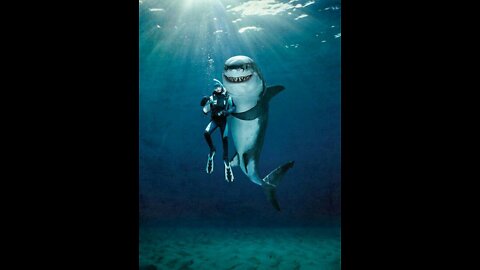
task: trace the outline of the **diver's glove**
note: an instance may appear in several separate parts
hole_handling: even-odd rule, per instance
[[[209,97],[208,96],[204,96],[202,99],[200,104],[202,107],[205,106],[209,99]]]
[[[229,113],[227,110],[223,110],[219,112],[218,111],[217,116],[226,116],[230,115],[230,111]]]

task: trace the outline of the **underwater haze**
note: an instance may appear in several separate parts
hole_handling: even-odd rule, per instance
[[[232,1],[227,0],[140,0],[139,4],[140,146],[140,269],[340,269],[340,244],[341,128],[341,1],[285,0]],[[291,160],[295,161],[294,167],[288,171],[276,191],[281,211],[276,211],[268,201],[262,188],[249,180],[238,167],[232,167],[235,178],[233,183],[225,182],[220,131],[216,130],[211,136],[217,150],[213,174],[206,174],[205,169],[209,148],[202,133],[211,119],[203,114],[200,105],[201,98],[212,93],[215,78],[221,80],[225,60],[236,55],[244,55],[253,59],[261,70],[268,86],[282,85],[286,88],[269,102],[269,120],[260,162],[259,177],[264,177],[275,168]],[[230,158],[235,152],[232,140],[229,135]]]

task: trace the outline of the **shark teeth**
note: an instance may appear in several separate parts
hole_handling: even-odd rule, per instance
[[[243,76],[239,77],[229,77],[225,75],[224,76],[229,82],[236,83],[244,82],[249,80],[252,76],[252,75]]]

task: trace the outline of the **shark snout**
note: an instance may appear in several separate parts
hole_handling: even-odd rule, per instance
[[[257,69],[255,62],[250,58],[246,56],[240,56],[234,56],[226,60],[224,67],[224,77],[228,82],[235,83],[241,83],[250,80],[254,73]]]

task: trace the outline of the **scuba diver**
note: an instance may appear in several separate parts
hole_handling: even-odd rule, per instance
[[[212,141],[211,135],[219,126],[222,135],[223,153],[223,157],[225,169],[225,180],[232,183],[234,179],[228,157],[228,133],[227,118],[236,108],[232,98],[228,95],[226,90],[221,82],[215,79],[213,80],[217,82],[215,85],[213,93],[210,97],[204,96],[202,99],[200,104],[203,108],[203,113],[206,115],[209,111],[211,114],[211,120],[204,132],[204,136],[210,149],[207,162],[206,171],[209,175],[213,172],[213,160],[216,150]]]

